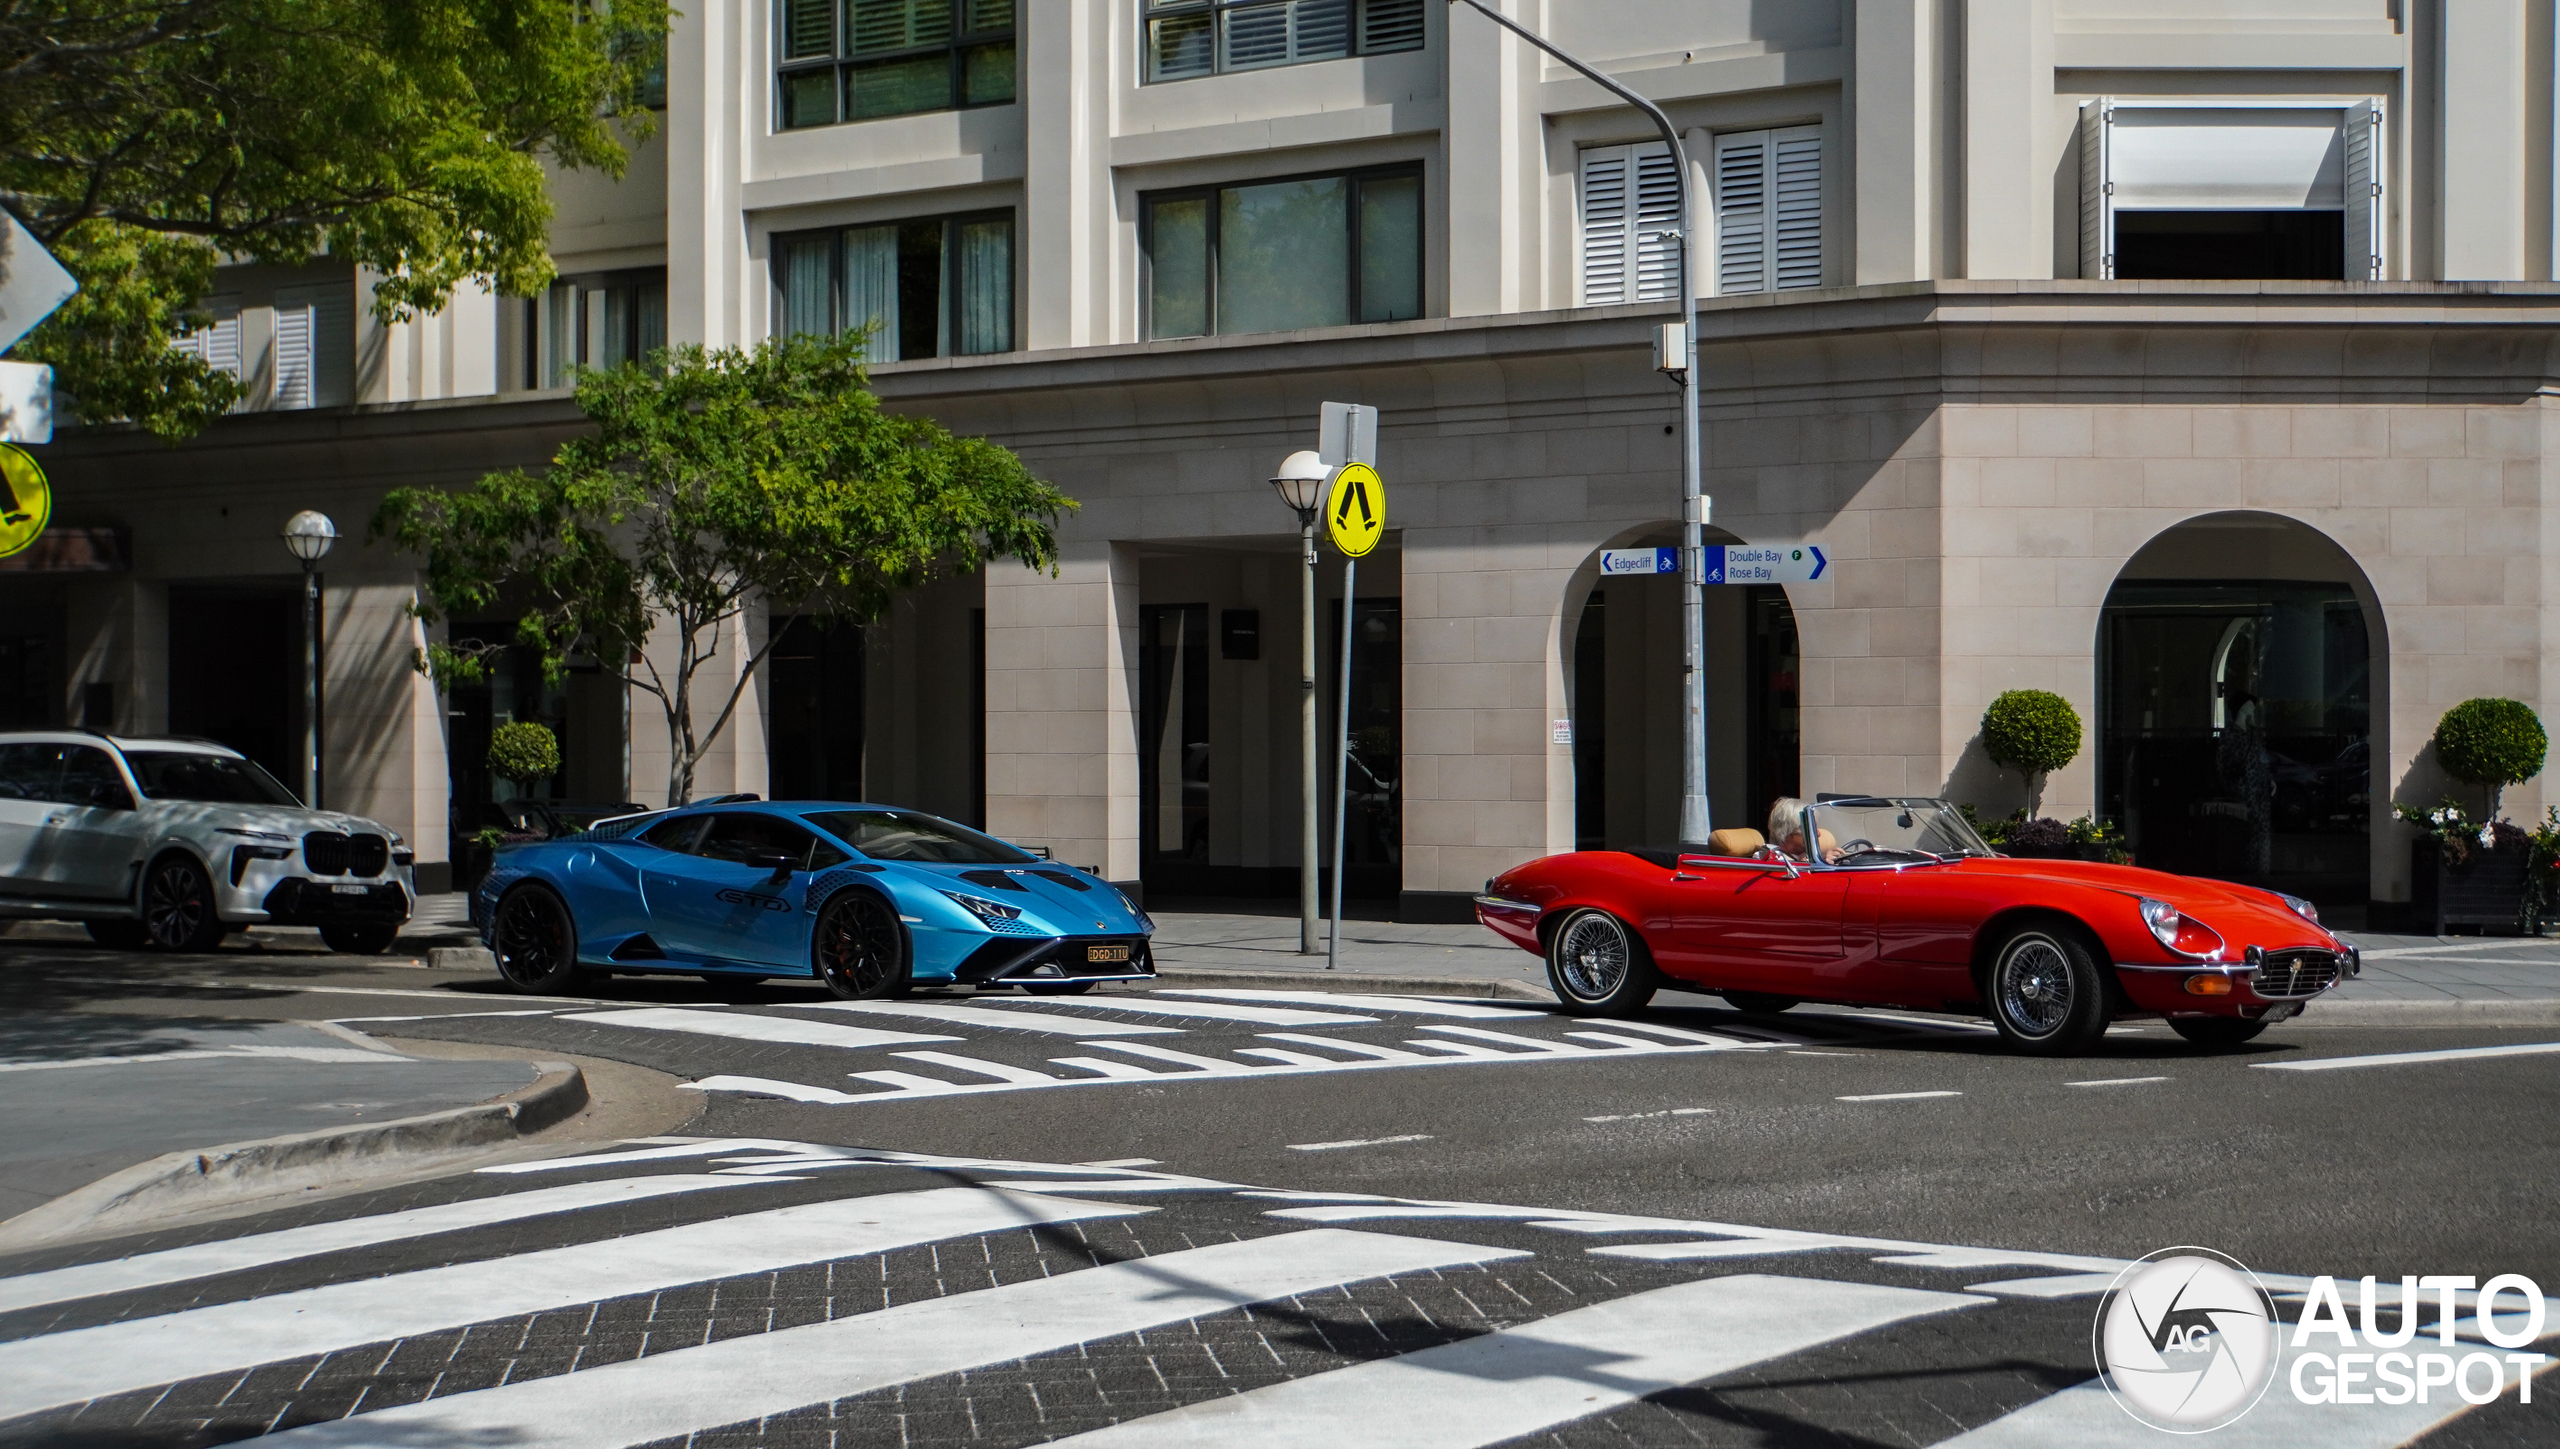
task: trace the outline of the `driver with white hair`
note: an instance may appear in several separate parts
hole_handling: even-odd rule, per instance
[[[1766,838],[1785,854],[1799,860],[1811,860],[1806,848],[1805,825],[1805,802],[1796,797],[1781,797],[1773,803],[1769,817]],[[1827,830],[1819,830],[1818,837],[1824,863],[1837,863],[1842,854],[1835,837]]]

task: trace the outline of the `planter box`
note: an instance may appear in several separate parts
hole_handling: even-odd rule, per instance
[[[2474,850],[2466,864],[2458,869],[2446,864],[2441,848],[2432,840],[2413,841],[2412,873],[2412,925],[2441,937],[2449,925],[2523,928],[2522,909],[2530,851],[2520,847],[2486,851]]]

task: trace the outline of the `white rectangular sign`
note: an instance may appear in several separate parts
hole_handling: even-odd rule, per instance
[[[0,361],[0,442],[36,444],[50,443],[52,436],[53,369],[49,365]]]
[[[1808,582],[1821,579],[1828,563],[1821,549],[1809,544],[1783,546],[1708,545],[1704,550],[1704,582],[1711,584],[1751,584]]]
[[[1644,575],[1677,572],[1679,552],[1677,548],[1661,548],[1604,550],[1601,555],[1600,573],[1605,576]]]

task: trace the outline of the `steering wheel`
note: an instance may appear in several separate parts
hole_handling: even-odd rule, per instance
[[[1844,843],[1838,847],[1841,855],[1846,856],[1875,850],[1878,848],[1870,838],[1859,838]]]

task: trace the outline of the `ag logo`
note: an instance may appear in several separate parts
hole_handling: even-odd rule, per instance
[[[2157,1252],[2125,1269],[2101,1303],[2092,1337],[2103,1381],[2118,1404],[2143,1424],[2174,1433],[2200,1433],[2233,1423],[2255,1405],[2276,1376],[2280,1325],[2270,1296],[2247,1270],[2223,1255],[2201,1248],[2184,1247]]]
[[[50,493],[47,478],[32,456],[13,446],[0,443],[0,558],[23,552],[43,532],[50,518]]]
[[[1383,479],[1367,463],[1346,463],[1335,471],[1325,514],[1329,538],[1344,555],[1354,558],[1365,557],[1376,547],[1386,528]]]

